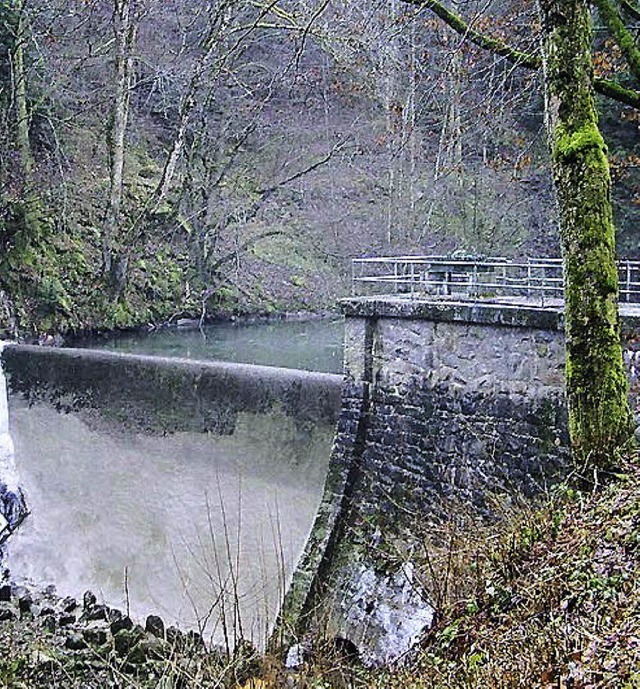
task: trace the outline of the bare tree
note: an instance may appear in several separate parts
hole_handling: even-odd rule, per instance
[[[113,27],[115,47],[113,104],[107,131],[107,143],[109,158],[109,172],[110,188],[103,230],[103,261],[105,274],[116,299],[120,296],[124,287],[128,260],[126,255],[114,255],[114,237],[118,234],[122,221],[122,204],[125,155],[125,139],[129,117],[129,109],[133,72],[133,56],[137,27],[135,0],[114,0],[113,13]]]

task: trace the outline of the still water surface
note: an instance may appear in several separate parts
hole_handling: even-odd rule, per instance
[[[220,322],[205,326],[204,330],[192,329],[164,329],[149,333],[131,333],[76,342],[74,346],[88,347],[120,352],[211,360],[217,360],[294,368],[322,372],[341,373],[343,362],[344,321],[340,318],[298,321],[286,320],[262,322]]]

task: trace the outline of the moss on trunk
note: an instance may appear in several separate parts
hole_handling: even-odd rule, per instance
[[[633,421],[628,399],[628,384],[622,356],[618,310],[618,278],[615,260],[615,233],[612,216],[610,177],[606,146],[599,130],[594,102],[591,50],[591,23],[588,5],[584,0],[538,0],[544,33],[543,58],[545,76],[547,125],[551,144],[554,181],[559,205],[566,299],[565,309],[567,353],[566,369],[571,441],[576,461],[601,469],[612,468],[619,452],[633,437]]]

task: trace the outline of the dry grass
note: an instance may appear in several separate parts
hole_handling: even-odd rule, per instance
[[[432,578],[440,573],[440,621],[425,640],[418,656],[404,667],[380,676],[370,686],[451,688],[474,687],[507,688],[526,687],[587,689],[597,687],[625,688],[640,687],[640,469],[630,464],[625,475],[599,492],[583,492],[567,489],[555,495],[544,508],[536,512],[525,511],[508,524],[452,534],[448,552],[441,548],[424,562],[426,574]]]
[[[455,527],[445,526],[430,532],[420,559],[421,582],[439,609],[438,621],[418,650],[391,669],[372,671],[345,660],[330,643],[318,642],[313,659],[297,673],[286,673],[273,658],[227,658],[220,666],[205,656],[190,664],[177,656],[155,666],[155,683],[146,677],[109,673],[110,682],[104,686],[156,687],[163,689],[218,687],[252,689],[353,689],[357,688],[386,689],[538,688],[543,689],[640,689],[640,467],[630,463],[624,475],[598,491],[559,490],[540,510],[518,508],[493,525],[479,524],[469,518]],[[29,683],[19,664],[12,663],[11,672],[7,666],[0,687],[45,686]],[[88,682],[68,686],[102,686]]]

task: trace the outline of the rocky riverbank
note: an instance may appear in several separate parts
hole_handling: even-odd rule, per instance
[[[154,615],[148,616],[144,627],[136,623],[123,611],[101,604],[89,590],[85,593],[82,601],[58,595],[53,585],[42,588],[19,585],[11,581],[6,570],[0,589],[0,686],[35,689],[57,687],[68,689],[101,689],[126,687],[164,689],[176,689],[180,687],[231,687],[241,685],[261,669],[260,655],[250,643],[241,640],[232,653],[220,648],[207,648],[202,637],[196,632],[184,633],[173,627],[166,628],[161,618]]]

